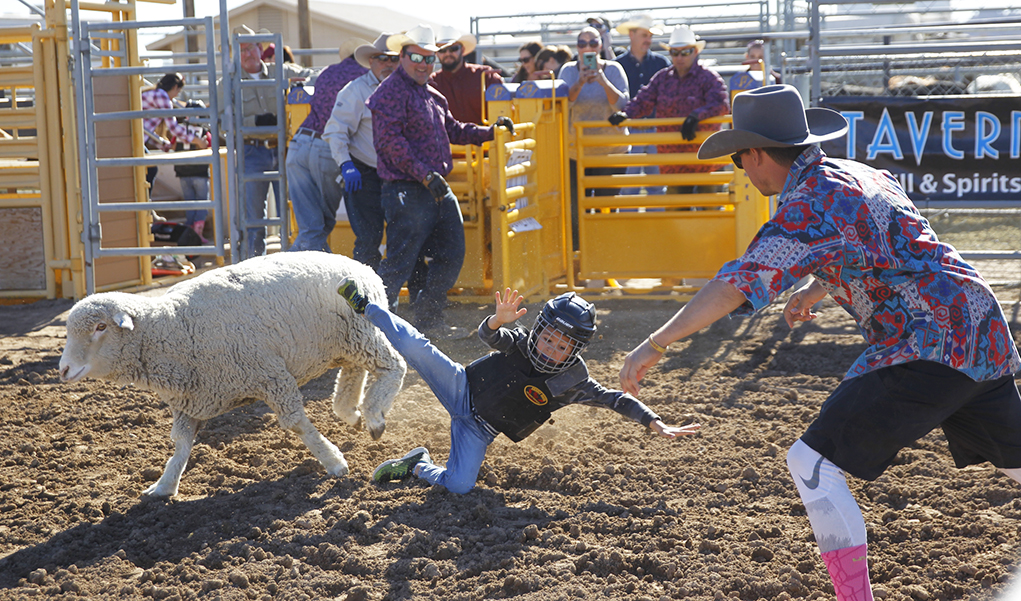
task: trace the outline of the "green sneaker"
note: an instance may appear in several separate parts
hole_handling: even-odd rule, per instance
[[[420,463],[433,464],[426,447],[418,447],[408,452],[403,458],[387,460],[377,467],[373,474],[373,480],[379,483],[401,480],[413,475],[413,470],[416,465]]]
[[[368,301],[366,297],[360,293],[356,282],[350,277],[345,276],[340,283],[337,292],[341,296],[347,301],[356,313],[360,314],[364,314]]]

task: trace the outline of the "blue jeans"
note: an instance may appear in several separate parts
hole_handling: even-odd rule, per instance
[[[450,454],[445,467],[434,465],[423,465],[418,476],[431,484],[444,486],[453,493],[464,494],[473,488],[488,447],[495,440],[474,417],[470,397],[468,380],[463,366],[453,361],[438,349],[426,338],[407,322],[384,308],[370,303],[366,308],[365,315],[387,338],[394,347],[422,377],[451,417],[450,436]]]
[[[250,181],[245,184],[245,196],[244,201],[245,217],[248,222],[267,218],[267,195],[272,182],[275,197],[279,203],[280,195],[279,185],[277,181]],[[277,149],[272,149],[259,145],[243,144],[245,175],[253,175],[278,170],[278,156]],[[247,253],[246,257],[265,255],[265,245],[266,227],[248,227],[245,233]]]
[[[340,169],[332,157],[329,145],[325,140],[315,138],[308,134],[299,134],[293,138],[289,146],[286,161],[288,190],[299,232],[289,251],[313,250],[331,252],[328,242],[328,237],[336,224],[336,215],[343,192],[342,185],[336,181],[340,174]]]
[[[385,215],[381,202],[381,182],[376,169],[359,161],[352,159],[353,164],[361,174],[362,184],[361,189],[345,195],[344,199],[350,225],[355,237],[353,255],[354,259],[378,271],[382,257],[379,248],[382,242],[385,225]]]
[[[210,182],[208,176],[179,176],[179,182],[181,187],[183,200],[209,200],[209,195]],[[187,210],[185,226],[191,226],[198,221],[205,221],[208,211],[204,210]]]
[[[386,219],[387,255],[382,261],[378,272],[385,286],[390,307],[396,309],[401,286],[411,277],[420,254],[427,248],[431,258],[425,283],[414,304],[417,318],[440,316],[446,303],[446,294],[456,283],[464,260],[465,242],[462,214],[456,198],[451,192],[438,203],[427,188],[419,183],[407,181],[383,181],[381,200]]]

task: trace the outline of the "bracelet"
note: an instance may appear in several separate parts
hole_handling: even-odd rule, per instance
[[[648,341],[651,347],[657,352],[662,354],[666,352],[667,348],[666,346],[662,346],[657,343],[654,339],[651,333],[648,338]]]

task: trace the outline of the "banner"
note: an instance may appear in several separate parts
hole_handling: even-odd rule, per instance
[[[955,96],[932,99],[911,97],[836,97],[823,99],[820,106],[841,112],[851,124],[846,138],[824,142],[821,146],[828,156],[854,159],[874,167],[887,170],[900,180],[902,186],[913,201],[960,201],[1021,200],[1021,104],[1018,97],[979,97]]]

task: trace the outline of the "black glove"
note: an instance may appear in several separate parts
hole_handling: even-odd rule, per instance
[[[441,202],[448,194],[452,194],[450,187],[444,178],[438,173],[434,171],[429,173],[424,182],[426,186],[432,194],[437,202]]]
[[[265,113],[255,116],[255,126],[277,126],[277,118],[275,114],[271,113]]]
[[[508,117],[504,116],[501,116],[496,119],[495,125],[505,127],[512,136],[514,133],[514,125],[512,120]]]
[[[699,120],[693,116],[688,116],[682,125],[681,132],[682,138],[687,141],[691,141],[695,139],[696,135],[696,130]]]
[[[622,110],[611,115],[608,119],[609,123],[614,126],[618,126],[629,117]]]

